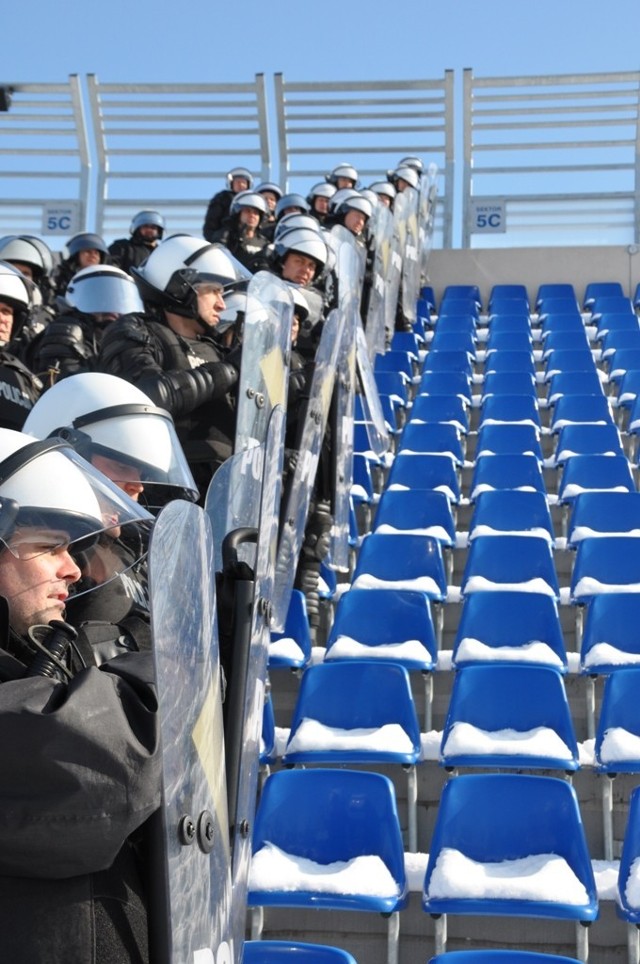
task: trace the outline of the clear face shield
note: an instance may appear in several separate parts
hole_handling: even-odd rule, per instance
[[[169,501],[176,498],[198,501],[198,490],[177,435],[172,418],[165,410],[142,403],[129,403],[109,407],[89,413],[74,420],[72,427],[58,430],[56,434],[68,441],[80,454],[133,499],[155,514]]]
[[[83,578],[71,588],[72,595],[78,595],[109,582],[137,564],[146,554],[153,517],[61,439],[47,439],[26,445],[4,460],[0,466],[0,498],[2,502],[0,521],[0,540],[15,559],[27,562],[45,554],[67,550],[81,570]]]
[[[75,275],[70,281],[65,294],[65,300],[72,307],[85,314],[110,314],[119,315],[144,312],[144,307],[134,280],[124,277],[116,276],[111,271],[95,271],[85,276]]]

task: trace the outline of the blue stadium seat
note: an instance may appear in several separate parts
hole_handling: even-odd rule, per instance
[[[581,641],[580,662],[580,671],[586,675],[605,675],[616,672],[624,667],[640,665],[640,635],[637,630],[640,623],[640,594],[624,592],[597,594],[587,604]]]
[[[533,536],[545,539],[552,545],[556,542],[551,515],[546,497],[542,492],[511,490],[484,491],[477,497],[469,525],[469,537],[471,541],[479,536],[500,534],[504,535],[513,534]]]
[[[489,592],[497,590],[526,591],[551,595],[559,601],[560,591],[551,547],[545,540],[526,536],[508,535],[480,536],[471,542],[461,582],[463,596],[473,592]]]
[[[558,398],[566,394],[603,394],[602,381],[594,366],[594,371],[564,371],[551,376],[547,384],[547,402],[550,407]]]
[[[545,354],[544,381],[548,383],[554,374],[565,372],[595,371],[596,367],[590,346],[588,344],[582,347],[572,348],[556,348]]]
[[[575,302],[570,298],[557,297],[545,299],[544,304],[540,306],[538,314],[538,322],[542,330],[552,330],[565,325],[564,321],[560,321],[561,318],[570,318],[579,319],[581,324],[583,324],[579,308]]]
[[[573,285],[569,283],[544,283],[539,285],[535,301],[536,308],[539,308],[544,299],[561,297],[573,299],[577,307],[577,301]]]
[[[625,409],[631,409],[636,398],[640,390],[640,369],[628,370],[617,383],[617,390],[616,405]]]
[[[387,489],[418,489],[442,491],[452,503],[458,503],[461,497],[460,484],[455,464],[449,456],[443,455],[397,455],[394,460],[387,479]]]
[[[614,424],[613,416],[609,398],[604,395],[591,395],[574,394],[561,396],[556,402],[551,414],[549,427],[554,434],[566,425],[577,424]]]
[[[490,310],[496,300],[505,299],[514,299],[529,307],[527,287],[523,284],[513,283],[499,283],[492,286],[489,298],[488,305]]]
[[[609,380],[616,385],[619,384],[623,376],[627,371],[640,369],[640,348],[618,348],[608,357],[607,361]]]
[[[398,960],[398,912],[408,904],[408,889],[404,864],[404,853],[393,785],[383,774],[330,768],[278,771],[267,780],[256,810],[252,844],[253,855],[249,880],[248,905],[253,908],[280,907],[362,911],[389,915],[388,934],[388,961]],[[375,857],[376,870],[363,877],[372,887],[340,887],[339,874],[335,868],[364,857],[369,867]],[[291,861],[311,861],[316,873],[301,874],[297,884],[291,879]],[[261,914],[253,912],[251,937],[261,937]]]
[[[261,742],[259,760],[261,767],[268,767],[275,762],[277,756],[275,742],[275,721],[273,703],[270,693],[268,692],[265,698],[263,712],[261,735]]]
[[[480,426],[477,436],[475,456],[477,462],[482,457],[493,457],[497,455],[515,455],[530,454],[534,456],[542,463],[543,455],[540,441],[539,430],[536,426],[516,423],[488,424],[484,422]]]
[[[452,655],[453,666],[457,668],[487,662],[519,663],[523,662],[551,666],[563,673],[567,672],[567,658],[557,601],[549,595],[525,592],[498,591],[493,593],[472,593],[465,597],[455,637]]]
[[[486,359],[488,354],[495,351],[504,351],[531,352],[533,349],[533,340],[530,331],[525,329],[518,331],[501,331],[494,327],[493,322],[489,327],[489,335],[485,344],[485,370],[486,368]]]
[[[640,922],[640,902],[637,898],[638,889],[637,862],[640,855],[640,787],[636,787],[630,794],[627,821],[623,842],[618,878],[618,900],[615,908],[619,917],[627,922],[629,926],[628,940],[630,951],[636,940],[636,929]],[[633,960],[635,955],[629,954],[629,961]]]
[[[447,326],[443,324],[438,324],[432,338],[428,344],[428,351],[464,351],[468,356],[470,361],[473,361],[476,353],[476,338],[475,331],[473,332],[466,330],[459,331],[455,330],[449,330]]]
[[[586,334],[584,323],[580,314],[576,309],[572,311],[563,305],[563,310],[550,313],[540,316],[540,335],[543,346],[548,335],[553,332],[572,332],[577,336],[581,334]]]
[[[497,372],[493,371],[485,375],[481,390],[482,398],[497,394],[507,394],[511,395],[530,394],[535,398],[537,395],[536,378],[530,371],[522,372]]]
[[[418,339],[414,332],[395,331],[392,336],[390,346],[390,351],[397,351],[406,352],[415,362],[419,361],[421,347]]]
[[[539,430],[541,425],[540,415],[537,400],[531,393],[521,395],[503,394],[486,396],[482,401],[480,416],[480,427],[496,423],[519,423],[530,424]]]
[[[433,490],[412,489],[405,491],[388,489],[383,492],[377,507],[374,523],[374,531],[389,533],[395,531],[413,531],[417,534],[429,535],[438,540],[444,546],[452,548],[456,545],[456,535],[455,524],[450,501],[444,493]]]
[[[560,466],[567,461],[579,456],[605,455],[611,457],[625,457],[624,449],[618,428],[613,423],[605,424],[589,424],[575,423],[563,426],[558,433],[554,460],[555,466]]]
[[[408,804],[408,848],[412,853],[417,851],[417,779],[416,766],[421,756],[421,736],[408,671],[400,664],[378,660],[329,661],[308,667],[301,679],[291,721],[290,733],[282,760],[284,766],[317,764],[339,766],[365,764],[371,769],[384,764],[398,764],[406,771]]]
[[[364,538],[359,553],[351,587],[362,589],[382,588],[390,590],[407,589],[423,592],[429,599],[442,602],[447,598],[447,582],[441,546],[439,541],[429,536],[406,534],[378,534],[374,532]]]
[[[622,668],[607,676],[604,686],[595,744],[595,755],[596,767],[599,771],[611,774],[640,772],[640,704],[638,697],[640,682],[640,666]],[[631,742],[626,735],[632,738]]]
[[[457,466],[463,466],[465,459],[465,450],[457,427],[452,424],[415,422],[411,418],[405,426],[398,442],[396,455],[413,453],[420,454],[437,454],[449,456]]]
[[[582,539],[578,544],[571,576],[570,597],[573,603],[587,603],[592,597],[602,593],[623,592],[640,593],[640,540],[621,536],[605,536]]]
[[[633,311],[606,311],[598,319],[594,336],[594,341],[601,342],[608,333],[612,331],[635,331],[638,326],[638,319]]]
[[[584,492],[575,499],[572,506],[567,533],[567,544],[569,548],[576,548],[582,539],[601,536],[626,535],[633,537],[640,537],[640,492]]]
[[[301,590],[293,589],[284,629],[281,633],[272,632],[268,663],[270,668],[280,668],[301,669],[308,663],[311,656],[311,639],[305,597]]]
[[[497,373],[526,372],[535,375],[535,365],[532,352],[531,350],[503,350],[489,353],[485,360],[484,367],[485,378],[489,373]]]
[[[606,360],[612,353],[618,349],[631,349],[640,347],[640,323],[637,328],[621,329],[613,329],[608,331],[600,341],[601,360]]]
[[[417,388],[416,395],[459,395],[469,405],[472,397],[471,378],[467,371],[451,372],[439,372],[427,371],[423,373]]]
[[[469,421],[468,406],[459,395],[426,395],[418,394],[413,401],[410,418],[411,422],[441,423],[454,425],[462,433],[466,434],[469,430]]]
[[[351,954],[344,950],[326,945],[311,944],[303,942],[293,942],[274,940],[248,940],[243,943],[242,958],[243,964],[305,964],[357,964],[356,960]]]
[[[424,360],[422,368],[423,373],[432,372],[445,373],[464,372],[470,379],[473,374],[473,363],[471,357],[468,352],[463,349],[440,350],[436,349],[428,352]]]
[[[325,660],[378,659],[390,660],[404,666],[411,672],[430,673],[434,670],[437,656],[436,634],[429,603],[423,593],[403,590],[390,593],[386,590],[362,590],[352,589],[340,596],[327,642]]]
[[[455,299],[465,298],[471,301],[477,306],[478,310],[482,307],[482,301],[479,287],[474,284],[450,284],[445,287],[440,304],[440,311],[442,311],[443,306]]]
[[[379,394],[389,396],[404,407],[408,406],[410,391],[410,382],[406,375],[400,372],[374,370],[374,378]]]
[[[563,779],[545,776],[514,774],[474,774],[459,776],[449,781],[442,792],[431,843],[422,899],[423,909],[431,915],[453,914],[552,918],[586,923],[598,917],[598,902],[594,876],[576,795],[572,786]],[[536,886],[532,866],[548,867],[548,861],[554,863],[567,882],[566,886],[556,883],[555,891],[550,892],[548,884]],[[436,922],[436,952],[446,950],[446,922],[440,917]],[[583,949],[587,941],[586,928],[576,926],[576,941]],[[518,885],[514,881],[515,860],[523,860],[523,873]],[[476,873],[455,870],[468,861],[480,866]],[[501,880],[499,865],[508,860],[508,879]],[[578,959],[587,960],[585,953],[577,953]]]
[[[439,763],[446,768],[471,767],[492,767],[526,769],[557,769],[572,773],[579,768],[578,749],[567,697],[561,675],[557,670],[547,666],[520,664],[505,665],[485,663],[462,667],[455,675],[442,738]]]
[[[483,949],[452,951],[434,956],[429,960],[428,964],[579,964],[576,958],[570,958],[565,956],[515,949],[504,949]]]
[[[492,314],[489,319],[489,335],[493,334],[510,333],[521,333],[531,338],[531,323],[529,315],[525,309],[521,310],[517,310],[511,309],[508,313]]]
[[[636,491],[633,475],[628,460],[622,456],[608,456],[599,454],[576,456],[567,460],[564,465],[558,487],[558,502],[569,506],[582,491]]]
[[[594,302],[591,308],[591,314],[590,323],[596,323],[600,328],[600,321],[603,316],[613,314],[628,315],[633,316],[634,312],[633,306],[631,300],[622,295],[598,297]]]
[[[542,359],[545,361],[550,353],[557,350],[565,350],[569,349],[573,350],[584,348],[591,350],[590,343],[586,331],[582,326],[572,326],[570,330],[554,329],[547,331],[542,342]]]
[[[541,464],[539,458],[532,454],[524,454],[518,455],[509,454],[488,456],[478,459],[475,464],[469,489],[469,498],[473,502],[482,491],[493,489],[522,489],[546,493],[545,484]]]
[[[374,374],[378,372],[400,372],[404,374],[407,379],[411,380],[415,374],[414,367],[414,362],[409,354],[405,351],[393,351],[389,350],[383,354],[376,354],[374,364]]]
[[[619,282],[591,282],[586,285],[583,303],[584,310],[589,310],[597,298],[615,296],[624,297],[624,292],[622,286]]]

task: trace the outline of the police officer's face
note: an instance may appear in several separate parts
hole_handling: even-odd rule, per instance
[[[240,176],[234,176],[231,181],[231,189],[234,193],[238,193],[249,189],[249,183],[246,177]]]
[[[133,499],[137,502],[144,489],[139,471],[135,466],[94,453],[91,459],[93,465]]]
[[[260,224],[261,212],[254,208],[242,208],[240,212],[239,219],[240,223],[254,229]]]
[[[25,526],[10,539],[11,550],[6,549],[0,553],[0,593],[8,600],[10,625],[18,634],[25,634],[31,626],[63,618],[66,603],[71,585],[79,580],[81,572],[65,545],[66,533]]]
[[[197,289],[197,304],[198,318],[208,327],[215,327],[219,321],[220,313],[225,310],[226,305],[223,296],[222,285],[199,285]]]
[[[366,222],[366,218],[364,214],[357,210],[349,210],[344,217],[344,226],[355,235],[357,236],[361,234],[364,228]]]
[[[316,196],[313,201],[313,209],[316,213],[321,214],[326,214],[328,211],[329,202],[329,198],[322,196]]]
[[[1,301],[0,302],[0,344],[5,344],[10,340],[13,326],[14,314],[13,307]]]
[[[355,188],[355,182],[353,179],[343,176],[338,176],[336,180],[336,186],[338,190],[345,189],[351,189]]]
[[[270,191],[260,191],[261,195],[264,199],[270,211],[273,212],[275,209],[278,199],[276,194]]]
[[[387,207],[391,207],[391,199],[389,195],[383,194],[378,194],[377,196],[381,204]]]
[[[314,278],[316,271],[316,262],[312,259],[298,252],[292,251],[287,254],[282,264],[282,278],[287,281],[302,285],[309,285]]]
[[[77,260],[80,268],[83,268],[96,265],[100,263],[101,253],[96,249],[85,249],[78,252]]]

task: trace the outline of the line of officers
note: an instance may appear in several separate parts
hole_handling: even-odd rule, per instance
[[[228,187],[209,202],[202,237],[165,234],[164,220],[157,211],[140,211],[131,222],[131,236],[107,247],[98,235],[83,233],[69,240],[65,258],[54,267],[52,253],[37,236],[15,235],[0,239],[0,739],[0,959],[26,963],[149,962],[147,821],[160,804],[160,760],[147,593],[146,548],[155,513],[176,496],[202,502],[215,470],[232,454],[235,430],[235,392],[241,367],[242,324],[251,274],[265,269],[290,284],[295,305],[286,444],[293,460],[323,318],[335,303],[337,287],[327,230],[339,223],[368,251],[367,228],[376,203],[393,203],[394,191],[419,184],[420,159],[406,157],[389,176],[366,192],[357,190],[358,173],[342,163],[305,197],[285,194],[274,183],[252,187],[252,174],[240,167],[228,172]],[[322,459],[297,577],[312,607],[332,521],[329,473],[323,479]],[[232,672],[231,638],[221,638],[223,667]],[[218,594],[222,606],[235,576],[221,573]]]

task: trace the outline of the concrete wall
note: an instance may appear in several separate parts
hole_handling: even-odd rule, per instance
[[[592,281],[619,281],[626,293],[633,297],[640,278],[640,246],[623,246],[522,248],[500,249],[433,250],[430,257],[428,274],[438,302],[446,286],[450,284],[478,284],[485,304],[493,284],[520,283],[527,285],[530,302],[535,299],[538,286],[542,283],[573,282],[578,298],[582,298],[586,284]]]

